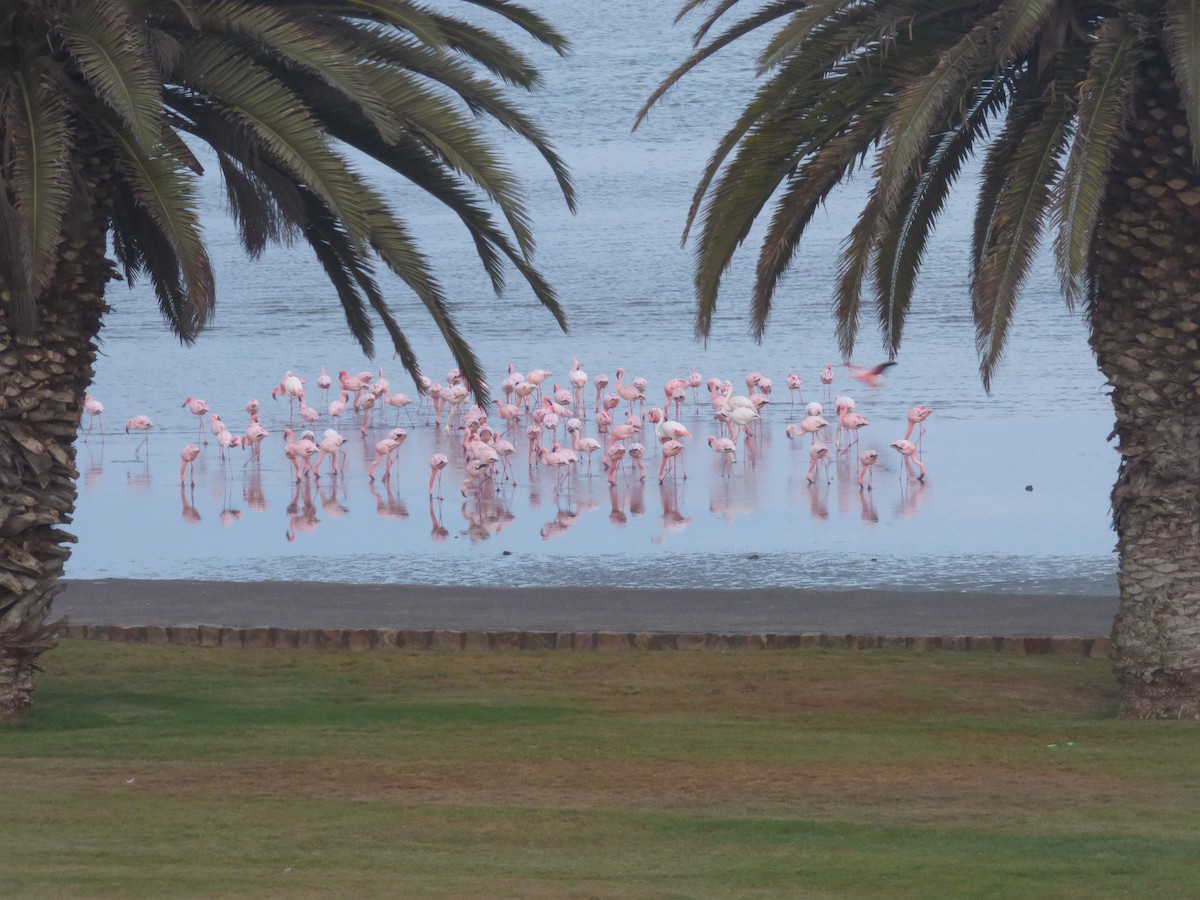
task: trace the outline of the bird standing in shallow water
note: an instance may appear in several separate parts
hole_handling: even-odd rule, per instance
[[[150,429],[154,428],[154,424],[147,415],[137,415],[125,422],[125,429],[126,433],[133,431],[141,431],[144,435],[143,441],[135,448],[135,458],[136,458],[142,446],[146,444],[148,452],[148,436]]]
[[[916,456],[916,445],[909,441],[901,439],[893,442],[889,445],[898,451],[904,459],[906,469],[911,477],[911,465],[914,464],[919,468],[920,473],[917,479],[923,481],[926,475],[926,469],[923,464]]]
[[[864,481],[867,490],[872,490],[873,482],[873,475],[874,467],[878,459],[878,452],[872,449],[869,449],[862,452],[860,456],[860,469],[859,482],[860,488],[864,486]]]
[[[908,427],[904,436],[905,441],[911,438],[914,428],[918,429],[917,443],[919,448],[922,441],[925,430],[924,422],[931,414],[933,410],[927,407],[921,406],[914,406],[909,409],[907,413]]]
[[[442,472],[449,462],[448,458],[445,454],[439,453],[435,453],[430,458],[429,463],[431,470],[431,475],[429,483],[429,494],[431,498],[434,496],[434,482],[437,481],[438,489],[438,497],[440,500],[441,482]]]

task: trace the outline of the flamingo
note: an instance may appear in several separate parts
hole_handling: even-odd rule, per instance
[[[634,400],[644,400],[644,392],[634,384],[628,385],[623,384],[624,368],[618,368],[616,374],[616,381],[615,392],[620,399],[629,403],[631,413],[632,412]]]
[[[357,399],[355,408],[363,412],[363,416],[360,426],[360,432],[364,435],[366,434],[368,425],[371,419],[373,409],[376,403],[376,397],[369,392],[366,392]]]
[[[673,475],[677,458],[682,465],[684,445],[681,441],[671,439],[664,442],[661,447],[662,457],[658,479],[660,484],[664,481],[666,464],[670,461]],[[683,470],[683,479],[687,479],[685,464]]]
[[[449,462],[448,458],[445,454],[439,453],[435,453],[429,458],[429,463],[431,470],[431,475],[428,488],[430,497],[434,497],[434,482],[437,481],[438,487],[438,497],[440,498],[442,472]]]
[[[729,466],[736,461],[736,446],[734,442],[727,438],[718,438],[714,436],[709,436],[708,440],[708,444],[713,451],[721,457],[721,466],[723,475],[727,475]]]
[[[496,438],[492,445],[500,460],[505,480],[511,480],[515,486],[515,473],[512,466],[511,458],[515,453],[515,448],[514,444],[506,439],[500,438]]]
[[[284,394],[289,395],[290,416],[294,415],[295,400],[304,395],[303,386],[305,382],[289,370],[285,374],[277,387],[272,389],[271,394],[273,400]]]
[[[818,434],[822,428],[828,427],[829,423],[818,415],[811,415],[805,417],[800,423],[788,425],[785,431],[786,436],[791,439],[798,435],[809,434],[812,436],[812,443],[818,442]]]
[[[100,433],[103,440],[103,424],[102,417],[104,410],[103,404],[96,400],[89,394],[85,394],[83,410],[89,417],[89,427],[83,439],[86,443],[91,433],[93,425],[96,419],[100,418],[101,429]]]
[[[573,358],[571,370],[568,375],[568,379],[573,388],[574,394],[574,405],[576,409],[583,413],[584,409],[583,393],[588,380],[587,374],[581,370],[577,358]]]
[[[806,474],[806,480],[810,483],[815,484],[814,474],[821,463],[827,461],[829,452],[829,448],[826,444],[816,441],[810,448],[810,464]]]
[[[927,407],[921,406],[914,406],[909,409],[907,413],[908,427],[904,437],[905,440],[910,439],[915,427],[918,428],[918,436],[917,445],[921,444],[925,430],[924,422],[931,415],[933,410]]]
[[[601,405],[601,400],[604,389],[609,385],[610,381],[609,376],[601,374],[596,376],[593,380],[596,390],[596,398],[595,405],[598,410]]]
[[[826,390],[830,390],[834,380],[834,372],[831,363],[827,362],[826,366],[819,376],[819,380]]]
[[[320,448],[311,438],[303,436],[297,440],[293,439],[294,431],[289,428],[284,430],[285,450],[285,455],[291,462],[295,469],[297,483],[311,468],[309,461],[310,457],[320,452]]]
[[[320,451],[316,463],[312,468],[315,477],[319,478],[322,462],[327,455],[331,457],[331,474],[335,476],[338,472],[338,463],[337,459],[339,452],[345,459],[346,453],[340,449],[346,439],[334,429],[330,428],[325,430],[318,446]]]
[[[394,428],[387,436],[375,445],[375,456],[368,470],[369,480],[373,482],[375,469],[380,461],[385,461],[385,472],[382,480],[386,481],[390,480],[390,471],[393,461],[393,455],[399,448],[407,437],[407,433],[401,428]]]
[[[185,473],[189,466],[193,467],[191,484],[194,484],[194,462],[201,452],[200,446],[193,444],[188,444],[183,447],[180,454],[182,461],[180,477],[180,481],[181,485],[185,483]]]
[[[846,447],[840,451],[845,454],[853,447],[858,447],[858,431],[869,424],[869,420],[864,416],[850,411],[846,411],[839,415],[839,425],[847,434]]]
[[[473,488],[481,491],[483,483],[490,477],[494,461],[490,460],[472,459],[466,465],[464,480],[460,486],[460,491],[465,498],[467,494],[467,488]]]
[[[794,373],[789,372],[786,377],[786,381],[792,401],[788,411],[794,410],[795,397],[799,393],[800,401],[803,402],[803,381],[802,377]]]
[[[135,459],[144,443],[148,448],[148,435],[150,430],[155,426],[148,416],[140,414],[128,420],[125,424],[125,429],[126,433],[133,431],[141,431],[144,435],[143,441],[135,449]]]
[[[608,481],[610,485],[615,485],[615,476],[620,463],[627,453],[627,449],[623,443],[613,443],[608,447],[603,458],[603,463],[604,467],[608,472]]]
[[[578,439],[575,443],[574,450],[587,454],[588,472],[590,477],[592,470],[592,457],[595,451],[601,449],[603,445],[595,439],[590,437],[584,437]]]
[[[646,469],[643,461],[646,449],[643,444],[637,442],[633,442],[629,445],[628,452],[629,456],[637,466],[640,473],[639,480],[644,481],[646,476]]]
[[[197,416],[200,420],[198,427],[198,440],[202,438],[203,418],[209,411],[209,405],[204,400],[187,397],[181,406],[186,407],[192,414]],[[203,440],[203,444],[207,444],[207,440]]]
[[[852,377],[860,381],[869,388],[875,389],[883,387],[884,383],[881,376],[890,367],[897,364],[893,361],[888,361],[869,368],[850,362],[845,363],[851,371]]]
[[[528,462],[531,468],[537,461],[541,450],[541,438],[542,430],[540,425],[532,424],[525,429],[529,444]]]
[[[220,456],[223,461],[227,458],[227,452],[234,447],[242,445],[242,438],[233,436],[228,429],[223,429],[217,436],[217,441],[220,451]]]
[[[549,370],[535,369],[528,372],[525,376],[525,381],[534,386],[537,392],[540,401],[542,397],[541,386],[548,378],[552,376],[553,372]]]
[[[408,409],[412,402],[411,397],[403,393],[397,393],[388,395],[386,404],[397,409],[397,417],[396,422],[398,426],[401,409],[406,412],[410,420],[410,425],[414,425],[411,410]]]
[[[246,402],[245,408],[246,412],[252,416],[256,416],[260,409],[260,403],[256,398],[252,398]]]
[[[252,414],[251,420],[241,441],[243,447],[251,446],[251,457],[244,463],[243,468],[252,461],[259,462],[261,455],[261,443],[268,436],[268,432],[259,422],[256,414]]]
[[[321,366],[321,373],[316,382],[318,387],[322,392],[323,396],[325,396],[332,385],[332,379],[326,373],[325,367]]]
[[[822,416],[824,411],[822,404],[814,401],[807,404],[806,409],[806,416]]]
[[[736,442],[743,430],[749,439],[753,437],[753,433],[750,429],[750,423],[757,419],[761,418],[759,413],[755,409],[746,407],[737,407],[729,413],[729,419],[730,437]]]
[[[563,453],[559,444],[555,443],[551,449],[542,448],[539,453],[540,461],[544,464],[555,468],[557,472],[556,486],[560,486],[569,474],[569,457]]]
[[[861,489],[864,485],[864,479],[866,482],[866,490],[872,490],[873,476],[874,467],[878,459],[878,452],[872,449],[869,449],[862,452],[860,456],[860,467],[859,484]]]
[[[690,374],[688,378],[688,385],[692,388],[694,399],[698,403],[697,392],[698,388],[702,386],[704,382],[701,375],[696,367],[692,365]]]
[[[923,481],[926,475],[926,469],[923,464],[916,456],[916,445],[906,439],[902,439],[893,442],[889,445],[900,453],[904,459],[906,470],[911,474],[911,464],[915,463],[920,470],[920,474],[917,480]]]

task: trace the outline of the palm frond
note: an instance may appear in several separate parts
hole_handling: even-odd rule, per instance
[[[98,97],[120,118],[143,151],[149,152],[158,141],[161,124],[160,83],[152,66],[144,32],[135,19],[129,15],[124,5],[108,0],[94,0],[88,3],[73,4],[61,27],[63,41],[84,78]]]
[[[1183,103],[1189,127],[1193,164],[1200,164],[1200,0],[1169,0],[1165,5],[1165,22],[1162,30],[1163,42]]]
[[[1056,264],[1063,293],[1070,308],[1090,291],[1091,279],[1091,248],[1113,154],[1128,117],[1136,67],[1145,54],[1139,38],[1123,19],[1114,17],[1105,21],[1098,30],[1095,43],[1091,50],[1089,72],[1079,88],[1077,123],[1064,173],[1058,185],[1055,207],[1058,232],[1054,246]]]

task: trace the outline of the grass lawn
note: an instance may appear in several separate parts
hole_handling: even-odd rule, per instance
[[[564,653],[337,652],[200,649],[71,641],[47,656],[28,723],[0,729],[0,897],[801,897],[908,898],[1200,897],[1200,722],[1116,722],[1114,685],[1107,661],[1072,658],[836,651]]]

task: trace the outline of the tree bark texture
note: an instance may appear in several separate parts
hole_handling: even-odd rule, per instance
[[[84,231],[64,241],[53,285],[39,303],[40,321],[34,337],[17,337],[7,314],[7,303],[0,303],[0,721],[19,721],[30,703],[39,654],[54,646],[56,625],[50,618],[52,598],[61,590],[59,582],[74,536],[57,527],[71,521],[76,498],[75,438],[80,421],[84,396],[92,380],[97,338],[105,306],[103,291],[114,270],[106,255],[106,232],[95,220]],[[0,283],[0,299],[7,300],[7,287]]]
[[[1112,496],[1112,511],[1118,539],[1121,602],[1113,632],[1115,670],[1121,689],[1122,715],[1129,717],[1200,717],[1200,174],[1192,154],[1186,118],[1165,61],[1146,66],[1136,86],[1138,101],[1106,195],[1096,247],[1096,293],[1091,306],[1091,341],[1099,366],[1111,386],[1121,464]]]

